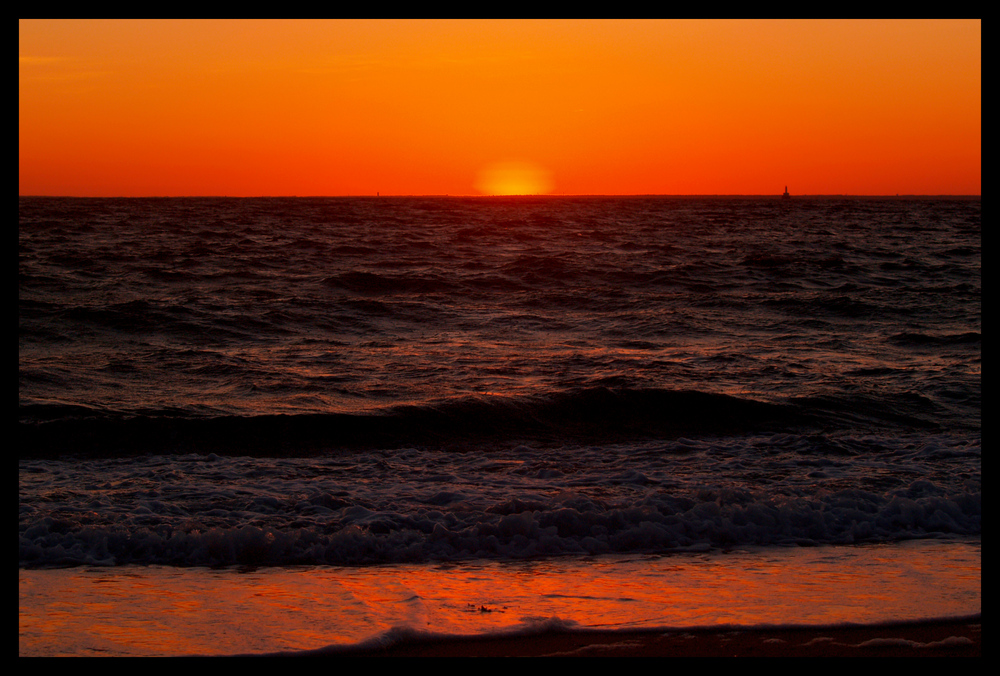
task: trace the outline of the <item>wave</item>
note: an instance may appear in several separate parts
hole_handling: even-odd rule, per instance
[[[722,444],[691,441],[547,452],[522,446],[497,453],[443,453],[411,449],[324,460],[231,458],[192,455],[65,463],[46,460],[22,462],[19,510],[19,567],[149,565],[195,566],[266,565],[340,565],[524,558],[654,552],[704,552],[735,547],[837,544],[982,536],[981,482],[970,477],[982,454],[979,442],[944,437],[840,439],[779,435]],[[963,482],[953,479],[960,472],[971,478]]]
[[[762,432],[886,425],[903,428],[930,430],[937,429],[938,405],[921,395],[904,393],[893,396],[832,396],[796,397],[783,402],[771,402],[710,392],[684,390],[588,387],[536,396],[476,396],[418,405],[405,405],[359,413],[277,414],[250,416],[208,414],[203,410],[149,410],[139,413],[125,413],[64,404],[20,405],[19,458],[67,456],[111,457],[149,454],[206,453],[268,457],[306,457],[347,450],[432,445],[440,446],[509,444],[521,441],[544,444],[617,442],[639,439],[743,435]]]
[[[585,388],[539,397],[471,397],[424,405],[408,405],[367,413],[347,413],[205,417],[171,410],[132,416],[67,405],[29,405],[21,407],[20,457],[37,457],[70,454],[105,456],[200,452],[227,455],[258,455],[280,457],[309,456],[343,449],[495,442],[523,439],[555,443],[577,440],[605,441],[649,437],[675,437],[684,435],[745,433],[763,427],[787,427],[803,421],[801,414],[787,406],[705,392],[644,389]]]
[[[889,340],[897,344],[907,346],[941,346],[981,344],[981,332],[969,332],[936,334],[920,332],[901,332],[890,336]]]

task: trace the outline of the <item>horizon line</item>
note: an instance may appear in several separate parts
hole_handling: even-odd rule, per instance
[[[94,199],[159,199],[212,198],[235,199],[288,199],[385,198],[517,198],[523,197],[540,198],[623,197],[741,197],[784,198],[783,193],[592,193],[570,194],[537,193],[523,194],[460,194],[438,193],[405,193],[381,195],[382,194],[358,194],[298,195],[294,194],[254,195],[194,194],[103,195],[41,194],[19,194],[19,198]],[[982,198],[981,193],[890,193],[882,194],[838,193],[788,193],[788,198],[847,197],[885,198],[920,197]]]

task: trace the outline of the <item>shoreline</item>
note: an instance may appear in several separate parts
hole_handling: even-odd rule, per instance
[[[981,547],[978,541],[967,543],[930,541],[885,547],[783,549],[712,555],[545,560],[536,562],[482,562],[464,565],[398,565],[365,567],[229,568],[217,569],[158,566],[91,567],[19,571],[19,656],[442,656],[981,656]]]
[[[963,618],[866,625],[763,627],[728,627],[667,630],[573,631],[556,630],[533,634],[427,638],[404,638],[389,645],[368,645],[346,648],[328,648],[297,655],[393,657],[771,657],[981,657],[981,615]]]

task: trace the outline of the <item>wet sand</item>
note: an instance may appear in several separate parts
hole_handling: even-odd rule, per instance
[[[680,631],[554,632],[525,636],[500,636],[481,638],[404,641],[391,646],[347,651],[352,655],[400,657],[530,657],[553,656],[598,657],[782,657],[981,657],[981,616],[957,620],[857,626],[769,628],[740,629],[736,628],[684,630]]]
[[[337,655],[436,656],[830,656],[981,656],[981,550],[979,543],[929,542],[854,548],[798,548],[736,554],[609,559],[566,559],[516,563],[481,562],[458,565],[407,565],[348,568],[265,568],[254,570],[138,566],[19,570],[19,654],[25,656]]]

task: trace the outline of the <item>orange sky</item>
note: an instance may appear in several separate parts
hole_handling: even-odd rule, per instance
[[[182,195],[320,195],[473,194],[515,192],[566,194],[776,194],[787,186],[793,194],[981,194],[981,20],[875,21],[435,21],[193,21],[21,20],[19,24],[19,194],[99,196]]]

